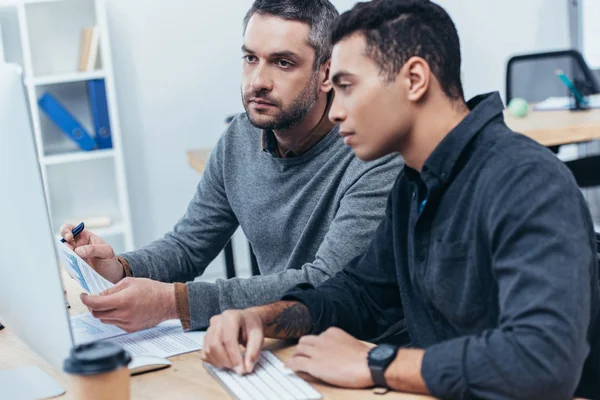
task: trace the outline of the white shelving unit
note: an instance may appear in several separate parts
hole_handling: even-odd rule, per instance
[[[0,21],[6,61],[20,65],[24,68],[25,81],[38,155],[52,224],[56,232],[64,222],[108,217],[113,222],[108,226],[90,229],[113,246],[116,252],[132,250],[134,246],[124,165],[111,55],[105,0],[23,0],[4,3],[0,1]],[[49,92],[69,110],[90,134],[94,133],[91,111],[87,91],[87,80],[104,79],[107,97],[113,147],[109,149],[83,151],[54,125],[39,108],[37,102],[44,93]],[[100,69],[88,72],[78,72],[78,65],[82,28],[94,25],[98,26],[100,37]]]

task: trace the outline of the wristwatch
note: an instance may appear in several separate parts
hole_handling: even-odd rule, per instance
[[[368,354],[368,366],[370,370],[373,381],[376,387],[380,387],[387,388],[387,384],[385,380],[385,370],[395,358],[397,354],[399,346],[388,344],[382,344],[372,349]]]

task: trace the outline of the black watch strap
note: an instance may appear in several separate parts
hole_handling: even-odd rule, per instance
[[[385,379],[385,371],[387,367],[388,366],[382,367],[384,366],[369,366],[370,370],[372,379],[375,385],[375,387],[380,387],[387,388],[387,383]]]

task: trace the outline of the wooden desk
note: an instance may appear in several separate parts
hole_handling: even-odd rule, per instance
[[[211,149],[207,148],[199,148],[201,149],[191,150],[187,152],[187,157],[189,165],[193,168],[200,173],[203,173],[205,167],[211,153]]]
[[[199,351],[178,356],[170,359],[173,365],[168,369],[149,373],[133,377],[131,383],[132,399],[226,399],[230,397],[227,393],[215,379],[210,376],[203,366]],[[0,332],[0,369],[7,369],[30,365],[39,366],[64,387],[68,387],[66,377],[62,372],[58,372],[31,350],[10,331],[10,326]],[[335,388],[316,382],[312,378],[304,377],[327,399],[357,399],[382,398],[375,395],[369,390],[347,390]],[[79,314],[87,311],[79,299],[80,290],[75,282],[63,273],[63,281],[68,292],[69,301],[72,307],[71,314]],[[265,349],[272,350],[279,358],[286,360],[293,351],[293,346],[282,341],[268,340]],[[386,400],[429,399],[431,397],[394,393],[389,393],[385,396]],[[59,399],[72,399],[68,392]]]
[[[508,126],[513,130],[523,134],[537,141],[545,146],[552,146],[585,142],[600,139],[600,109],[576,112],[566,110],[562,111],[531,111],[527,117],[523,118],[515,118],[505,111],[505,119]]]

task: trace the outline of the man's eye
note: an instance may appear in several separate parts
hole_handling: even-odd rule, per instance
[[[251,55],[244,55],[243,58],[246,62],[251,63],[256,61],[258,59],[255,56]]]
[[[277,63],[277,65],[283,68],[289,68],[293,66],[293,63],[290,62],[286,60],[278,60]]]

